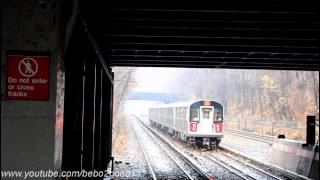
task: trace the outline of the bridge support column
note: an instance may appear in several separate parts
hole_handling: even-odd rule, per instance
[[[96,53],[96,50],[92,44],[80,18],[76,22],[67,52],[65,62],[65,72],[66,76],[65,83],[65,98],[63,144],[62,170],[105,170],[111,156],[112,124],[112,97],[113,85],[110,78]],[[110,77],[113,78],[113,73]]]

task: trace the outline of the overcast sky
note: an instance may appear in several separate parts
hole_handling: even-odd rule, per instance
[[[168,92],[168,88],[167,88],[172,81],[171,81],[177,73],[181,73],[184,69],[174,68],[160,68],[147,67],[143,68],[139,68],[135,74],[135,81],[139,82],[138,83],[138,86],[133,89],[134,91],[139,92]]]

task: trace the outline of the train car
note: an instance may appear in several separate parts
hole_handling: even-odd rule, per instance
[[[223,136],[224,109],[222,104],[216,101],[208,100],[198,100],[196,101],[184,102],[169,104],[162,105],[150,107],[148,111],[149,120],[151,124],[166,131],[170,134],[178,137],[190,145],[201,146],[206,146],[211,147],[218,146]]]

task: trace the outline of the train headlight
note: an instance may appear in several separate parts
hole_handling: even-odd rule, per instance
[[[217,123],[222,122],[222,118],[220,117],[218,118],[216,118],[214,122]]]

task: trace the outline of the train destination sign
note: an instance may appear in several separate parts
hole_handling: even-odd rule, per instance
[[[49,100],[49,56],[35,56],[13,55],[8,55],[7,64],[7,100]]]

